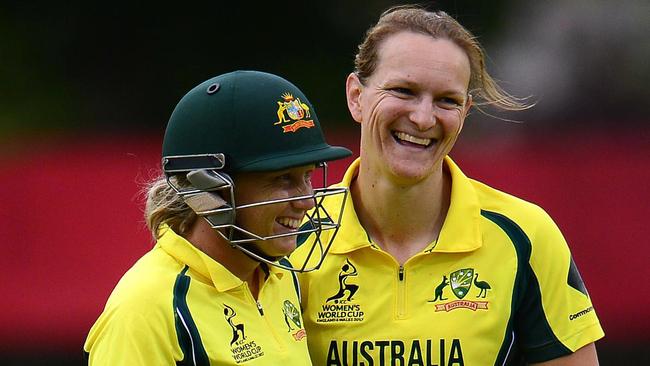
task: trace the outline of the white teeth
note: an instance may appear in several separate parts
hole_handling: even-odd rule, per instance
[[[276,220],[278,223],[284,226],[288,227],[292,229],[297,229],[300,225],[300,220],[286,217],[281,217]]]
[[[431,142],[431,139],[420,138],[407,134],[403,132],[396,132],[395,135],[398,139],[405,141],[424,146],[428,146]]]

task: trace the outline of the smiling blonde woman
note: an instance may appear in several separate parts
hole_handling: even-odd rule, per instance
[[[360,157],[349,167],[339,187],[351,189],[345,208],[342,226],[320,271],[299,275],[303,294],[303,315],[314,365],[515,365],[532,364],[555,365],[598,365],[594,343],[604,334],[564,238],[551,218],[539,207],[466,177],[449,156],[472,107],[488,104],[511,111],[529,107],[501,90],[485,70],[484,55],[475,37],[449,15],[408,6],[388,10],[368,32],[356,58],[356,70],[348,76],[346,86],[348,109],[361,128]],[[310,252],[300,247],[291,257],[297,261]],[[326,199],[325,207],[338,206],[343,198]]]

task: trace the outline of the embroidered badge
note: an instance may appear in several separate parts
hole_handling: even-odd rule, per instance
[[[296,98],[291,94],[289,92],[282,94],[282,101],[277,101],[278,107],[277,114],[278,120],[274,125],[286,124],[282,126],[284,132],[282,133],[295,132],[301,128],[310,128],[315,126],[314,121],[310,119],[310,110],[309,106],[301,101],[300,98]]]
[[[473,286],[478,290],[476,298],[486,298],[491,287],[488,282],[478,280],[479,274],[475,272],[473,268],[463,268],[449,274],[449,281],[446,275],[443,275],[442,281],[437,285],[434,291],[434,298],[427,302],[436,303],[435,312],[443,311],[447,312],[461,308],[466,308],[475,311],[479,309],[484,310],[488,309],[488,301],[476,301],[464,299],[471,291]],[[444,290],[448,285],[451,289],[451,293],[456,297],[456,300],[445,302],[448,298],[444,296]]]
[[[300,312],[292,302],[288,300],[284,300],[282,311],[284,315],[284,319],[286,324],[288,328],[288,332],[293,332],[294,328],[292,324],[297,328],[297,332],[292,333],[293,338],[297,341],[303,340],[306,336],[306,332],[304,328],[302,328],[301,321]]]

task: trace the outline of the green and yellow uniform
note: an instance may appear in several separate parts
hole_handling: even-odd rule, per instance
[[[466,177],[449,157],[444,163],[452,178],[451,204],[438,239],[400,266],[396,260],[372,241],[359,223],[351,197],[346,204],[340,229],[321,269],[299,275],[302,289],[303,313],[313,363],[318,365],[513,365],[523,361],[538,362],[566,355],[602,337],[604,334],[564,238],[550,217],[538,206],[501,192]],[[360,166],[358,159],[348,170],[341,185],[349,187]],[[304,251],[300,247],[293,255],[296,259],[304,257]],[[331,201],[324,206],[337,204]]]
[[[261,286],[257,302],[253,297],[247,284],[170,229],[165,232],[152,250],[141,258],[122,278],[111,295],[103,312],[90,331],[84,347],[90,365],[301,365],[311,365],[300,312],[295,280],[291,273],[261,264],[266,271],[260,275]]]

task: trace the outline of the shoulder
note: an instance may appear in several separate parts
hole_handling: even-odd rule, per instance
[[[569,245],[557,224],[543,208],[536,204],[493,188],[485,184],[472,180],[472,184],[476,190],[481,209],[480,214],[483,220],[483,227],[492,226],[505,233],[520,251],[531,264],[533,268],[547,268],[551,265],[568,270],[571,260],[571,253]]]
[[[139,259],[121,278],[108,299],[105,311],[110,311],[116,316],[136,319],[140,316],[146,317],[161,310],[169,308],[173,297],[173,290],[176,278],[184,266],[158,248],[154,249]]]
[[[175,269],[180,268],[180,263],[172,267],[168,266],[166,255],[162,251],[154,249],[142,257],[123,275],[107,300],[105,307],[89,333],[87,341],[87,350],[106,340],[111,339],[121,344],[128,341],[132,343],[145,342],[146,338],[155,335],[170,334],[174,324],[172,308],[173,298],[173,288],[176,276]],[[155,336],[156,340],[161,337]]]
[[[537,204],[518,197],[494,188],[476,180],[470,179],[471,182],[477,194],[483,216],[494,215],[502,216],[518,226],[527,234],[532,236],[547,230],[558,230],[554,221],[548,213],[542,207]]]

